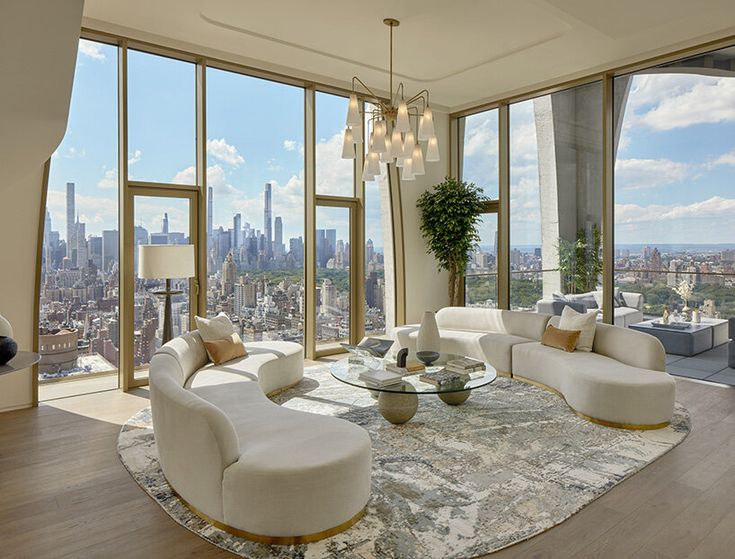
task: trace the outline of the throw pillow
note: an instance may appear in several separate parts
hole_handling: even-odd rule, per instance
[[[569,300],[568,299],[565,295],[560,292],[553,292],[552,295],[552,300],[557,301],[561,301],[565,302]]]
[[[550,324],[549,323],[541,339],[541,344],[568,352],[572,352],[574,351],[580,336],[581,332],[580,330],[565,330],[557,328]]]
[[[628,305],[626,301],[622,292],[617,292],[614,296],[614,300],[617,301],[617,307],[627,307]]]
[[[593,345],[595,333],[597,316],[598,312],[579,313],[568,306],[563,309],[558,327],[563,330],[580,330],[580,335],[576,345],[577,350],[591,352]]]
[[[247,356],[247,352],[241,339],[237,333],[233,333],[228,338],[212,341],[204,342],[205,347],[213,363],[218,365],[239,357]]]
[[[225,313],[221,313],[215,317],[211,319],[196,316],[195,319],[199,333],[206,347],[206,342],[212,342],[229,338],[229,337],[236,332],[232,323]],[[207,350],[210,360],[214,361],[212,356]]]

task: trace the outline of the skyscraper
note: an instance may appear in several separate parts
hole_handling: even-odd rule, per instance
[[[285,248],[283,244],[283,228],[282,219],[279,215],[275,219],[274,244],[274,253],[276,257],[281,256],[284,252]]]
[[[109,271],[114,263],[118,261],[118,254],[119,250],[118,241],[118,230],[102,230],[102,267],[104,271]]]
[[[272,187],[271,183],[266,183],[264,191],[264,221],[265,251],[268,257],[272,256],[273,249],[272,248],[273,239],[272,234]]]
[[[233,225],[231,245],[234,253],[234,251],[240,247],[242,237],[241,236],[241,215],[242,214],[238,213],[233,216]]]
[[[213,231],[213,187],[209,186],[207,194],[207,238],[211,244],[213,237],[212,235]]]
[[[75,207],[75,184],[69,181],[66,185],[66,232],[67,256],[71,257],[72,248],[76,248],[75,221],[76,214]]]
[[[167,212],[165,212],[164,215],[162,223],[162,233],[167,234],[169,233],[169,221]]]

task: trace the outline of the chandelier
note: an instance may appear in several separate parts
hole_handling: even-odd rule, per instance
[[[401,171],[401,180],[410,181],[425,173],[424,162],[435,162],[440,160],[437,139],[435,133],[432,111],[429,104],[429,93],[426,88],[407,100],[404,95],[404,83],[399,83],[394,92],[393,85],[393,29],[401,24],[397,19],[387,18],[382,22],[390,28],[390,99],[386,101],[382,100],[361,80],[355,75],[352,79],[352,91],[349,100],[343,143],[342,158],[354,160],[363,140],[363,122],[369,132],[368,139],[368,149],[363,166],[362,181],[373,181],[380,173],[380,163],[394,163]],[[370,97],[370,108],[361,109],[358,99],[356,87],[358,83]],[[426,142],[426,149],[422,149],[421,142]]]

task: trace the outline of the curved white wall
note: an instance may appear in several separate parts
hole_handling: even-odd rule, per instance
[[[0,311],[13,325],[15,338],[22,349],[33,348],[36,254],[42,189],[43,167],[64,136],[67,120],[83,6],[83,0],[3,0],[0,10],[0,73],[3,85],[0,90],[0,237],[2,244],[0,271]],[[0,376],[0,410],[30,406],[33,401],[31,373],[27,370]]]

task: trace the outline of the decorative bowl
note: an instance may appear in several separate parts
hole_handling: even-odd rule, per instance
[[[7,364],[17,353],[17,345],[15,341],[11,337],[7,336],[0,336],[0,366]]]
[[[439,358],[440,354],[434,351],[420,351],[416,353],[417,358],[426,365],[429,366],[435,361]]]

